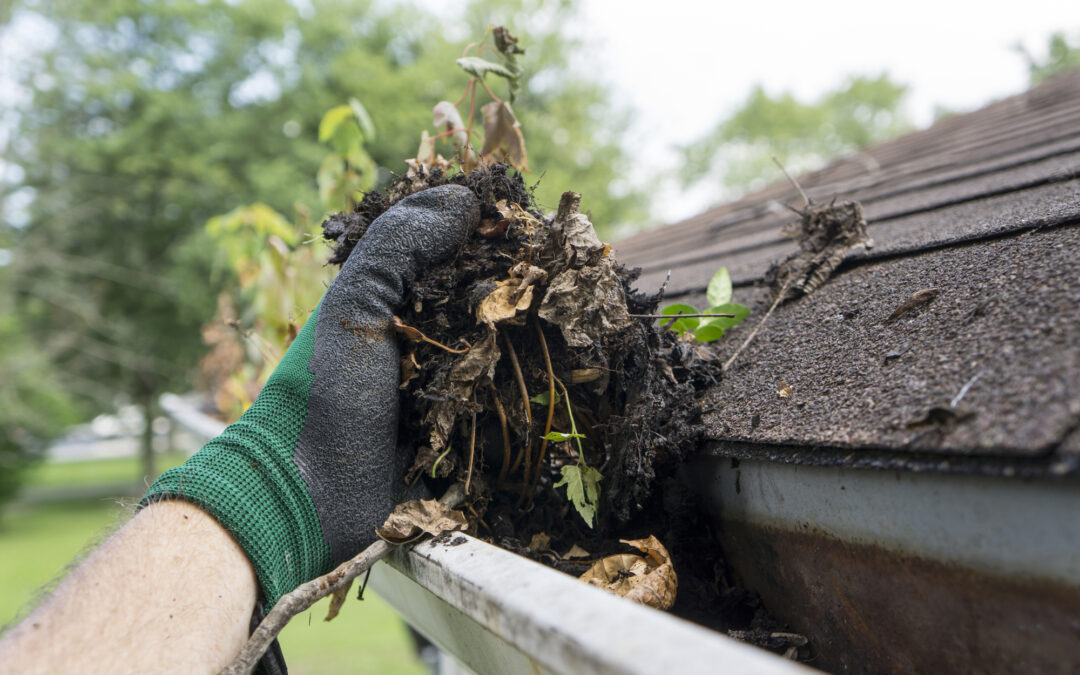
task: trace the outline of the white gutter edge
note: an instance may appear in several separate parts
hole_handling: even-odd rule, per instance
[[[478,673],[532,672],[598,674],[686,675],[725,672],[769,675],[815,672],[804,666],[665,613],[621,599],[554,570],[471,537],[456,535],[439,541],[428,541],[408,550],[398,550],[375,567],[370,581],[377,592],[406,620],[438,646]]]

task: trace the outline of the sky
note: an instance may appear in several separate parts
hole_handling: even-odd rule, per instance
[[[847,75],[889,73],[895,81],[910,86],[905,112],[920,127],[931,125],[937,105],[959,112],[974,110],[992,101],[1026,90],[1028,81],[1025,61],[1015,48],[1019,42],[1035,55],[1044,55],[1050,34],[1062,30],[1074,39],[1080,36],[1080,0],[1026,0],[1022,2],[994,2],[906,0],[902,2],[870,2],[866,0],[820,0],[796,2],[727,2],[700,0],[667,0],[647,3],[624,0],[584,0],[584,22],[592,34],[590,47],[602,65],[598,72],[614,87],[616,102],[636,110],[636,121],[624,137],[639,159],[634,171],[638,180],[651,181],[655,169],[676,168],[679,159],[674,147],[698,139],[740,104],[754,85],[760,82],[771,95],[788,91],[807,102],[842,83]],[[669,222],[696,214],[716,200],[715,190],[705,186],[689,192],[672,183],[663,185],[656,196],[653,219]]]
[[[676,147],[699,138],[738,107],[754,85],[761,83],[771,95],[787,91],[808,102],[840,84],[850,75],[889,73],[894,81],[910,86],[905,112],[920,128],[931,124],[938,106],[959,112],[974,110],[993,100],[1024,91],[1028,82],[1025,61],[1015,49],[1018,43],[1041,57],[1051,33],[1065,30],[1074,40],[1080,37],[1080,0],[1032,0],[990,3],[967,0],[908,0],[888,3],[859,0],[820,0],[796,2],[730,2],[702,0],[580,0],[582,20],[566,28],[585,39],[586,48],[577,65],[611,86],[614,104],[631,111],[633,122],[622,134],[633,159],[629,180],[653,192],[652,223],[672,222],[696,214],[725,196],[705,182],[690,190],[662,177],[676,170],[681,160]],[[412,0],[417,4],[441,15],[451,15],[460,4],[436,0]],[[0,99],[12,95],[0,72]],[[0,145],[6,129],[0,113]],[[23,30],[27,38],[45,29]]]

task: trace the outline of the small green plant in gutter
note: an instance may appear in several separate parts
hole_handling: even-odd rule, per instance
[[[707,287],[707,297],[710,307],[703,312],[688,304],[677,303],[666,306],[660,311],[664,315],[684,318],[660,319],[662,327],[667,327],[682,335],[689,333],[699,342],[712,342],[720,339],[726,331],[739,323],[749,315],[751,311],[748,307],[731,301],[733,290],[730,275],[726,267],[721,267],[713,276]],[[718,314],[733,315],[720,317],[706,317],[690,316],[689,315],[705,315]]]
[[[590,528],[594,526],[601,491],[600,482],[603,477],[601,473],[586,462],[582,441],[585,435],[578,432],[565,386],[558,382],[563,391],[562,399],[566,404],[570,427],[569,434],[552,430],[542,438],[552,442],[564,442],[572,439],[576,442],[578,450],[578,459],[576,464],[564,465],[561,469],[561,479],[553,487],[566,486],[567,496],[575,509]],[[543,393],[529,399],[535,403],[546,406],[549,402],[547,393]],[[556,404],[561,399],[556,392]]]

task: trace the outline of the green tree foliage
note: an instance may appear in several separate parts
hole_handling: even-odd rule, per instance
[[[66,389],[83,398],[68,382],[93,382],[101,395],[88,400],[87,411],[105,406],[117,391],[148,405],[163,389],[188,386],[203,346],[199,328],[214,315],[218,291],[233,271],[202,224],[241,205],[260,203],[305,225],[291,236],[301,243],[317,228],[322,209],[316,177],[327,151],[317,132],[324,112],[354,97],[363,102],[379,135],[363,140],[370,161],[349,163],[357,188],[385,180],[415,153],[419,132],[431,126],[431,107],[450,92],[460,91],[469,76],[454,65],[463,45],[443,37],[454,29],[408,6],[388,6],[360,0],[187,0],[83,2],[79,0],[13,0],[0,15],[14,25],[31,17],[48,29],[4,69],[26,100],[10,107],[3,161],[21,168],[21,175],[0,189],[26,203],[27,224],[4,230],[13,252],[7,281],[14,295],[17,329],[62,377]],[[614,194],[609,186],[625,161],[611,130],[616,124],[603,90],[586,75],[570,72],[568,64],[576,46],[560,37],[558,27],[571,19],[572,5],[519,0],[503,3],[472,2],[457,35],[477,35],[507,12],[522,20],[518,34],[530,50],[521,95],[515,105],[530,143],[530,161],[543,203],[555,204],[562,189],[582,191],[596,222],[621,223],[643,213],[638,194]],[[351,150],[347,139],[336,139],[343,157]]]
[[[1076,42],[1071,41],[1064,32],[1056,32],[1049,38],[1047,54],[1045,59],[1039,59],[1033,55],[1021,45],[1017,47],[1028,63],[1030,83],[1034,86],[1065,72],[1080,67],[1080,35]]]
[[[741,106],[701,139],[683,148],[686,161],[681,177],[685,186],[704,180],[716,180],[730,192],[762,186],[777,174],[770,158],[775,154],[794,173],[818,168],[834,157],[860,149],[895,136],[909,129],[911,125],[900,109],[907,88],[892,81],[886,73],[875,77],[851,77],[841,86],[808,103],[799,100],[789,93],[772,96],[760,86],[754,88]]]
[[[33,343],[25,333],[19,318],[13,311],[13,298],[9,281],[10,270],[0,266],[0,376],[0,507],[14,495],[23,470],[36,456],[44,441],[54,435],[56,430],[76,421],[80,410],[71,393],[78,392],[94,398],[102,393],[101,387],[93,382],[77,379],[62,379],[51,365],[49,350]]]

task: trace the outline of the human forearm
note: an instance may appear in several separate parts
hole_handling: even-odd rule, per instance
[[[218,522],[194,505],[179,501],[164,501],[144,508],[81,564],[38,609],[0,641],[0,673],[123,672],[216,672],[231,660],[246,640],[257,594],[255,575],[242,550]]]

